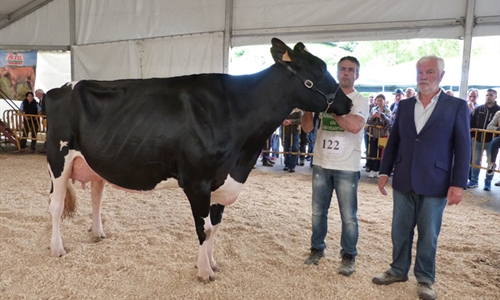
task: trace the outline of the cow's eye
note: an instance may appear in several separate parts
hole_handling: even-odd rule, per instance
[[[325,67],[321,67],[320,66],[319,71],[321,74],[325,73],[326,69]]]

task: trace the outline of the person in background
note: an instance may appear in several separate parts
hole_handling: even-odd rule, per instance
[[[488,88],[486,96],[485,104],[477,106],[471,113],[470,120],[470,128],[481,129],[487,129],[488,124],[492,121],[494,115],[500,110],[500,106],[496,102],[497,95],[495,90]],[[489,162],[491,158],[490,146],[493,135],[490,133],[486,133],[483,138],[483,132],[471,132],[472,144],[472,159],[473,165],[481,166],[483,152],[486,151],[487,161]],[[477,188],[479,179],[480,168],[476,167],[471,167],[470,176],[470,180],[467,186],[469,188]],[[489,175],[487,173],[484,183],[484,190],[489,191],[491,190],[491,185],[493,174]]]
[[[369,110],[367,111],[371,112],[371,111],[376,105],[375,100],[375,96],[377,96],[373,93],[372,92],[369,96]],[[364,141],[365,149],[365,153],[368,157],[368,147],[369,137],[367,129],[365,128]],[[368,171],[368,169],[365,164],[365,167]]]
[[[35,92],[35,96],[39,99],[39,103],[41,108],[41,115],[44,116],[46,115],[45,96],[45,94],[43,90],[41,89],[37,89]],[[39,153],[46,153],[46,147],[47,141],[45,141],[41,150],[39,150]],[[48,128],[45,122],[46,129],[45,127],[46,136],[47,138],[47,134]],[[46,119],[42,119],[45,120],[46,123]]]
[[[378,174],[380,166],[380,159],[382,156],[382,151],[378,145],[379,137],[387,137],[390,125],[391,119],[391,112],[385,104],[385,97],[382,93],[376,96],[375,104],[377,104],[371,111],[367,123],[368,125],[372,125],[371,130],[369,145],[369,151],[366,166],[370,171],[368,175],[369,178],[373,178],[378,177]],[[370,158],[379,158],[377,159],[368,159]],[[380,126],[381,128],[376,127]]]
[[[397,88],[393,94],[394,94],[394,101],[391,105],[390,107],[391,113],[391,125],[393,124],[396,117],[399,104],[402,99],[404,94],[402,90],[402,89]]]
[[[451,90],[446,90],[446,92],[445,93],[451,96],[454,96],[454,92],[450,89]]]
[[[26,147],[28,134],[30,132],[32,137],[31,141],[30,150],[31,153],[35,153],[37,140],[36,140],[39,127],[39,119],[32,116],[24,116],[23,137],[20,142],[20,147],[22,152]],[[23,101],[20,106],[20,111],[25,114],[32,115],[41,115],[41,111],[42,109],[38,102],[34,98],[34,94],[31,92],[27,92]]]
[[[418,286],[417,292],[420,299],[432,300],[437,298],[434,288],[436,265],[436,255],[439,235],[445,206],[460,203],[466,187],[470,160],[470,147],[469,110],[465,101],[445,94],[439,85],[444,75],[444,60],[435,56],[426,56],[419,59],[416,65],[418,93],[416,97],[401,102],[398,109],[398,115],[391,130],[381,163],[380,176],[378,183],[379,190],[382,195],[387,195],[385,188],[391,173],[394,169],[392,184],[393,196],[393,209],[391,238],[393,247],[391,265],[386,272],[376,275],[371,281],[378,285],[388,285],[393,283],[407,281],[412,259],[412,249],[416,226],[418,233],[414,271]]]
[[[497,111],[490,122],[487,127],[487,130],[498,131],[498,133],[492,140],[490,144],[490,158],[488,164],[487,175],[494,176],[494,173],[497,166],[496,161],[500,146],[500,111]],[[488,93],[493,92],[496,98],[497,94],[496,90],[490,89],[492,90],[488,90]],[[495,186],[500,186],[500,181],[496,183],[495,182]]]
[[[304,166],[305,162],[307,147],[309,140],[308,133],[304,132],[302,128],[301,127],[300,138],[300,149],[299,163],[298,161],[299,166]]]
[[[274,162],[270,159],[270,154],[269,152],[271,148],[272,138],[272,134],[266,142],[263,148],[261,153],[262,157],[261,162],[262,162],[262,166],[268,167],[272,167],[274,166]]]
[[[408,99],[415,96],[415,90],[413,88],[409,87],[408,87],[405,92],[405,99]]]
[[[345,276],[350,276],[355,270],[355,260],[357,255],[358,227],[357,211],[358,207],[358,183],[360,175],[361,145],[363,138],[365,122],[368,115],[368,100],[354,89],[354,83],[359,77],[360,63],[355,57],[347,56],[340,59],[337,65],[337,76],[341,90],[352,100],[353,106],[349,114],[338,116],[333,114],[321,113],[319,117],[320,126],[317,132],[314,153],[312,184],[312,229],[310,254],[304,263],[308,265],[317,265],[324,254],[326,246],[325,240],[328,229],[328,214],[334,190],[338,202],[342,227],[340,242],[341,247],[340,254],[342,259],[338,272]],[[304,112],[302,127],[308,133],[314,129],[314,118],[312,112]]]
[[[297,164],[297,155],[299,148],[299,142],[301,126],[300,127],[303,111],[297,108],[292,111],[292,113],[282,122],[283,128],[284,152],[289,152],[285,154],[285,167],[282,171],[295,172],[295,168]]]
[[[476,89],[472,88],[468,90],[468,100],[467,100],[470,111],[473,111],[478,105],[477,100],[479,93],[480,92]]]

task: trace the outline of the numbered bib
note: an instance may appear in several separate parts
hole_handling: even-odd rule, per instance
[[[344,156],[346,147],[346,140],[345,136],[337,136],[329,134],[321,134],[320,139],[320,145],[318,145],[322,148],[322,152],[326,158],[331,157],[340,157]]]

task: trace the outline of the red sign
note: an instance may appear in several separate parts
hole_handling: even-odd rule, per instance
[[[19,66],[23,65],[24,61],[24,57],[22,53],[20,53],[8,52],[6,56],[6,61],[8,65],[12,65]]]

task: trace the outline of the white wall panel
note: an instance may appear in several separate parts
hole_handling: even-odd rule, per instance
[[[131,78],[141,78],[140,60],[138,50],[134,41],[127,41],[125,42],[120,42],[79,46],[72,47],[74,63],[74,76],[73,80],[91,79],[100,80],[109,80]]]
[[[146,1],[124,0],[81,0],[76,2],[77,44],[83,44],[134,39],[139,39],[205,32],[220,31],[224,29],[225,15],[225,0],[152,0]]]
[[[212,34],[179,36],[173,37],[97,44],[73,47],[75,75],[74,80],[91,79],[108,80],[135,78],[167,77],[203,73],[222,73],[222,56],[223,34],[218,32]]]
[[[223,33],[218,33],[203,35],[193,35],[147,40],[141,42],[143,51],[141,62],[142,62],[143,78],[160,77],[170,77],[190,74],[207,73],[223,73],[223,59],[222,55],[223,41]]]
[[[35,89],[41,89],[46,92],[52,88],[59,87],[71,81],[70,52],[51,52],[39,51],[37,54],[37,61],[36,74]]]

